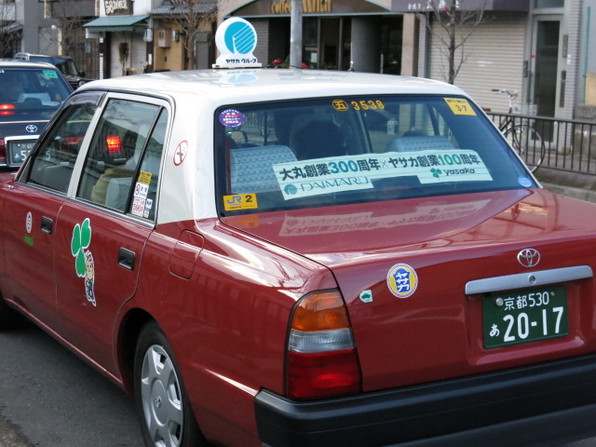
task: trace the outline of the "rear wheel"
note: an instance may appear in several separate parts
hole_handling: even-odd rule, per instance
[[[141,428],[146,447],[193,447],[206,444],[198,429],[178,367],[167,339],[159,327],[154,323],[150,323],[142,330],[138,343],[135,357],[134,378],[135,397],[137,412],[141,420]]]

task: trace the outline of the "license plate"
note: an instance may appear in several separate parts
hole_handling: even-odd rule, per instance
[[[25,160],[35,145],[36,141],[35,139],[21,140],[11,140],[7,141],[9,160],[9,166],[17,166],[22,164]]]
[[[486,295],[483,299],[483,320],[484,348],[494,348],[532,342],[566,336],[568,332],[567,293],[565,286],[552,286],[541,288],[521,290],[513,292],[492,293]]]

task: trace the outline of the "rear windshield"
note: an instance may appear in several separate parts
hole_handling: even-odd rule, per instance
[[[2,121],[9,121],[27,119],[49,119],[71,92],[69,87],[55,68],[31,69],[16,69],[0,68],[0,110],[2,114]]]
[[[344,97],[268,103],[231,105],[217,109],[215,117],[215,135],[219,215],[228,215],[417,197],[536,187],[534,182],[500,135],[474,104],[462,97],[372,95],[368,97]]]

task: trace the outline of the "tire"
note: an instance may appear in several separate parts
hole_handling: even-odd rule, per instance
[[[506,131],[504,135],[511,146],[515,149],[531,171],[534,172],[539,168],[545,158],[546,148],[545,144],[541,136],[533,127],[522,124],[510,127]]]
[[[149,323],[143,329],[140,334],[135,355],[134,376],[134,387],[136,408],[140,421],[142,433],[146,447],[194,447],[207,445],[197,426],[179,370],[171,348],[165,336],[159,327],[154,323]]]

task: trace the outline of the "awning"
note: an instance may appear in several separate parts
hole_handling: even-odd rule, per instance
[[[92,32],[107,32],[130,31],[134,30],[135,25],[138,25],[150,16],[123,16],[101,17],[91,21],[82,26],[88,29]]]
[[[24,26],[20,23],[15,22],[9,24],[5,26],[1,26],[0,28],[0,32],[4,34],[16,33],[17,32],[22,30]]]
[[[189,8],[193,8],[191,13],[204,14],[208,14],[217,10],[217,1],[213,0],[208,0],[193,4],[178,4],[162,5],[149,11],[150,16],[157,18],[164,17],[171,17],[189,15]]]

